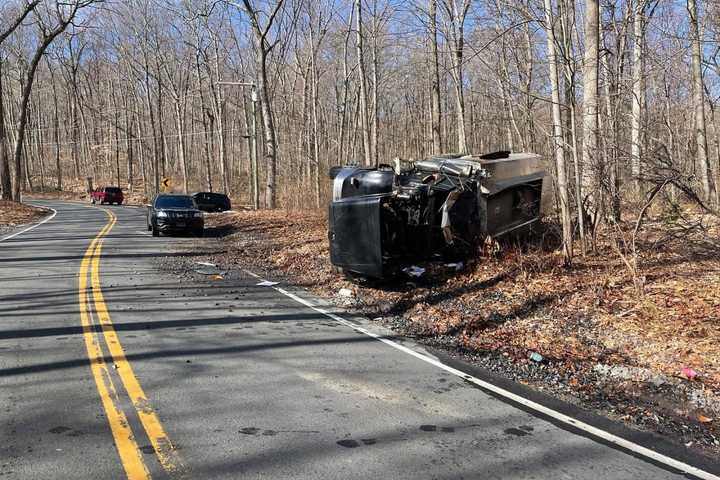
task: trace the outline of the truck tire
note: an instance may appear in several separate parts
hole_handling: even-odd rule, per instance
[[[152,234],[153,237],[159,237],[159,231],[155,226],[151,226]]]

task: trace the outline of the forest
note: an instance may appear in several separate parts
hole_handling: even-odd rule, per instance
[[[0,5],[0,232],[23,228],[0,239],[21,260],[17,270],[9,269],[9,288],[29,272],[25,256],[35,255],[35,236],[15,237],[26,231],[48,230],[49,251],[64,253],[54,231],[84,245],[83,218],[122,218],[122,229],[104,262],[128,257],[182,278],[200,278],[212,293],[249,273],[250,291],[283,282],[324,298],[339,308],[507,378],[715,456],[720,449],[720,111],[720,1],[685,0],[1,0]],[[502,151],[538,153],[545,169],[542,218],[523,242],[485,237],[462,259],[431,256],[387,283],[358,282],[331,265],[328,205],[333,197],[331,167],[350,165],[369,167],[422,160],[441,154],[482,154]],[[232,211],[202,215],[205,238],[168,239],[151,237],[145,206],[159,193],[166,178],[175,192],[221,191],[232,199]],[[90,206],[88,186],[121,186],[127,206]],[[45,257],[35,258],[41,273],[70,257]],[[176,304],[187,301],[184,283],[177,290]],[[146,244],[145,254],[117,253]],[[233,293],[228,313],[243,301]],[[48,207],[66,212],[54,218]],[[74,265],[67,278],[77,281]]]
[[[0,8],[0,175],[3,199],[20,201],[22,193],[84,188],[87,179],[119,185],[146,198],[159,191],[160,178],[173,177],[178,191],[208,190],[228,193],[237,203],[256,209],[314,209],[324,207],[329,196],[328,167],[340,164],[378,165],[397,157],[411,161],[446,152],[530,151],[543,155],[553,187],[551,216],[562,226],[563,253],[568,263],[577,249],[591,248],[599,225],[613,226],[626,215],[640,222],[654,200],[673,208],[686,203],[710,215],[719,203],[720,133],[715,111],[720,97],[720,37],[717,2],[653,0],[616,1],[534,0],[69,0],[8,0]]]

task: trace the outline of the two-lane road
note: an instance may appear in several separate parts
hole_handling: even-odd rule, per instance
[[[54,219],[0,243],[0,478],[26,479],[259,478],[367,478],[640,479],[715,478],[718,467],[644,435],[633,435],[612,423],[576,418],[572,408],[531,398],[521,387],[498,387],[480,373],[457,371],[414,344],[377,337],[377,326],[357,324],[310,305],[317,301],[300,292],[262,286],[254,275],[233,273],[221,281],[168,273],[159,268],[159,258],[176,254],[191,239],[148,236],[142,209],[123,207],[98,208],[74,203],[37,201],[58,211]]]

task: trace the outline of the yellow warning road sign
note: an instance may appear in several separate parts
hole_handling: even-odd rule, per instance
[[[172,182],[170,178],[163,178],[161,182],[161,185],[164,191],[166,192],[170,190],[172,186]]]

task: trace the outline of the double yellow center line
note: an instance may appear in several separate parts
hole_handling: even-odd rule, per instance
[[[113,382],[113,378],[107,364],[96,325],[99,326],[114,367],[119,377],[163,469],[173,477],[183,476],[184,469],[175,450],[145,394],[127,359],[119,338],[113,326],[101,289],[99,267],[104,238],[116,223],[117,219],[111,211],[103,210],[109,216],[109,221],[91,242],[83,257],[79,271],[78,298],[84,340],[92,372],[115,442],[122,463],[129,480],[151,479],[150,471],[144,461],[126,414],[120,406],[118,394]]]

